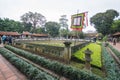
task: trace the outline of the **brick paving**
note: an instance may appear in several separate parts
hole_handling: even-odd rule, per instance
[[[19,72],[21,71],[19,71],[10,63],[0,54],[0,80],[27,80],[27,78],[21,73]]]

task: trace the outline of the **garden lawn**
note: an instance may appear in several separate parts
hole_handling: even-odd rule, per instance
[[[101,46],[96,43],[91,43],[85,47],[81,49],[72,55],[79,59],[83,61],[85,61],[85,56],[84,52],[88,47],[93,53],[91,56],[92,59],[91,64],[92,64],[101,68],[102,67],[101,60]]]
[[[47,41],[43,40],[45,41],[37,41],[29,42],[27,43],[40,44],[46,45],[57,46],[64,47],[65,46],[64,43],[66,41],[62,40],[64,41],[51,40],[50,41],[46,40]],[[75,42],[73,41],[70,42],[72,43],[71,46],[74,46]],[[76,42],[76,44],[81,44],[83,42]]]

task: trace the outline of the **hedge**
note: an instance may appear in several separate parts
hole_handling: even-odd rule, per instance
[[[37,64],[41,65],[41,66],[53,71],[57,74],[58,74],[70,79],[71,80],[101,80],[103,79],[98,76],[92,73],[89,74],[89,73],[82,70],[80,70],[76,68],[66,65],[63,64],[56,61],[52,61],[48,59],[46,59],[43,57],[41,57],[37,55],[31,53],[17,48],[10,46],[6,45],[8,46],[5,46],[5,47],[14,52],[18,54],[19,55],[23,56],[28,59],[32,61]]]
[[[19,59],[16,55],[4,48],[0,48],[0,53],[14,65],[24,74],[28,77],[29,80],[58,80],[58,79],[48,74],[47,73],[42,71],[36,67],[29,63],[20,58]]]
[[[103,64],[105,68],[107,74],[107,78],[105,79],[110,80],[120,80],[120,76],[119,78],[120,74],[119,69],[117,65],[116,64],[116,63],[112,57],[107,51],[104,45],[102,43],[102,52]]]

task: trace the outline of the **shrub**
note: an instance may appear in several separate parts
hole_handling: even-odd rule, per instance
[[[50,75],[49,75],[46,73],[42,71],[36,67],[25,61],[20,58],[16,57],[16,55],[15,55],[11,52],[7,50],[4,48],[0,48],[0,53],[6,58],[14,65],[23,73],[30,79],[28,80],[59,80],[54,77]]]
[[[107,78],[105,79],[110,80],[120,80],[120,76],[119,78],[120,72],[118,71],[119,69],[117,65],[116,67],[116,64],[114,60],[110,54],[108,53],[106,49],[103,45],[102,43],[102,51],[103,63],[105,67],[107,74]]]
[[[91,73],[92,74],[88,74],[88,73],[81,70],[79,70],[70,66],[64,65],[56,61],[51,61],[48,59],[46,59],[37,55],[31,53],[17,48],[10,46],[5,46],[5,47],[14,52],[25,57],[30,60],[46,68],[48,68],[48,69],[53,71],[58,74],[68,78],[71,80],[102,80],[100,77]]]

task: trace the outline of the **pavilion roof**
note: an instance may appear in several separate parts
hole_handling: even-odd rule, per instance
[[[21,34],[26,35],[31,35],[31,33],[27,31],[23,31],[23,33]]]
[[[21,35],[17,32],[10,32],[0,31],[0,36],[4,35],[11,36],[9,35],[14,36],[19,36]]]
[[[114,36],[118,36],[119,35],[120,37],[120,32],[117,32],[112,35]]]
[[[49,36],[46,34],[39,34],[33,33],[32,36],[38,37],[45,36]]]

